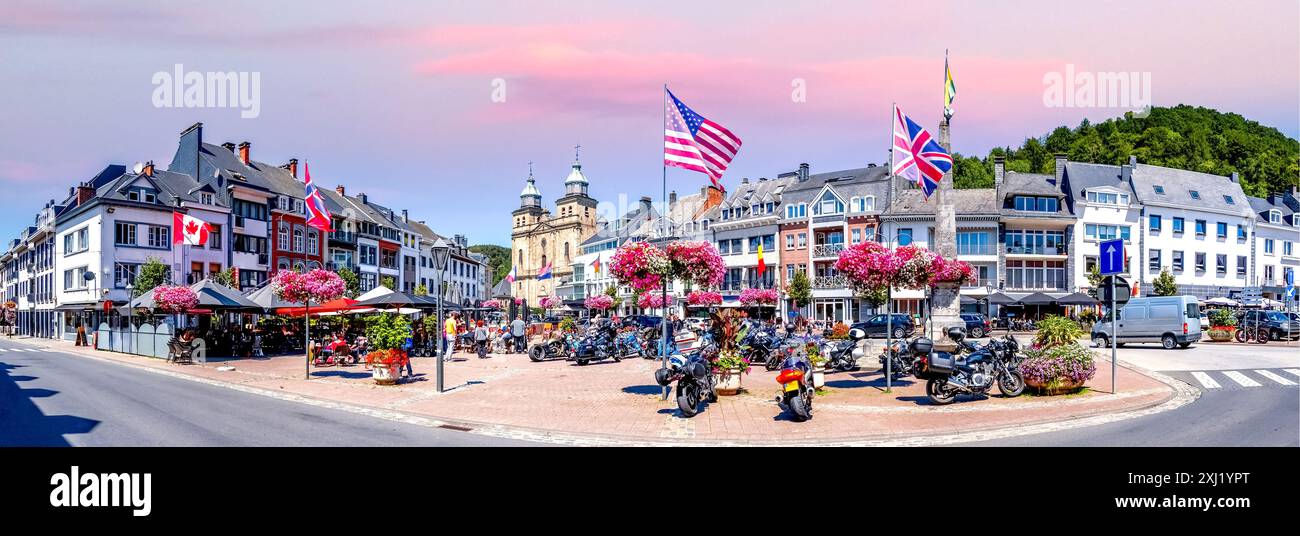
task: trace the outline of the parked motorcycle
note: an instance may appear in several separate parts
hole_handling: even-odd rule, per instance
[[[607,326],[596,328],[586,336],[577,341],[571,355],[572,359],[580,366],[584,366],[593,361],[598,361],[611,358],[616,362],[621,361],[622,357],[617,347],[616,340],[618,336],[612,327]]]
[[[774,328],[766,327],[751,330],[740,343],[740,352],[751,363],[763,363],[766,369],[770,371],[779,369],[782,359],[781,347],[784,341],[776,335]]]
[[[719,399],[716,390],[716,379],[712,370],[710,355],[716,355],[716,349],[710,354],[710,346],[687,354],[675,354],[670,357],[667,368],[657,369],[655,373],[656,384],[667,387],[674,382],[677,382],[676,399],[680,410],[685,417],[692,417],[699,413],[701,401],[715,402]]]
[[[911,345],[913,352],[920,356],[921,364],[916,371],[917,378],[927,380],[926,395],[933,404],[944,405],[952,403],[958,394],[988,394],[995,383],[1003,396],[1012,397],[1019,396],[1024,390],[1024,378],[1017,366],[1018,360],[1014,356],[1019,344],[1008,344],[1005,338],[1001,340],[993,340],[970,355],[955,354],[933,351],[933,341],[927,338],[917,338]],[[964,342],[964,330],[952,327],[947,334],[960,345]],[[1009,350],[1012,357],[1006,356]]]
[[[914,374],[922,358],[912,350],[912,344],[918,337],[911,339],[898,339],[893,341],[892,346],[884,349],[879,357],[882,374],[887,370],[892,374],[893,379]]]
[[[827,366],[841,372],[859,369],[857,361],[863,354],[858,342],[866,338],[865,330],[856,328],[849,330],[849,340],[829,341],[823,346],[822,354],[828,358]]]
[[[811,368],[806,356],[801,352],[793,353],[782,362],[781,370],[775,381],[782,386],[781,393],[778,397],[778,404],[782,409],[790,412],[794,421],[799,422],[807,421],[812,418],[812,407],[815,391],[807,380],[811,373]]]
[[[549,359],[564,358],[568,358],[573,354],[575,344],[572,335],[563,334],[554,331],[551,336],[544,341],[533,345],[528,350],[528,354],[531,361],[538,362]]]
[[[618,334],[616,341],[616,351],[621,357],[636,356],[643,356],[647,351],[641,338],[637,331],[631,330]]]

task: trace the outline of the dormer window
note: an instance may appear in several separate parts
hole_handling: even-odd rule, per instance
[[[1058,208],[1058,200],[1054,197],[1026,196],[1016,196],[1013,202],[1015,210],[1022,211],[1051,212],[1057,212]]]
[[[1089,202],[1106,205],[1125,206],[1129,205],[1129,195],[1121,193],[1096,192],[1090,191],[1086,193],[1086,197]]]
[[[1293,226],[1298,227],[1300,227],[1300,214],[1293,214],[1292,219]]]
[[[135,191],[132,191],[127,193],[127,199],[133,201],[139,201],[140,197],[139,192]]]
[[[834,194],[828,191],[826,192],[818,203],[816,213],[820,215],[835,214],[841,213],[844,209],[843,204]]]
[[[208,205],[214,205],[213,198],[213,194],[209,193],[200,193],[200,203]]]
[[[1201,198],[1199,192],[1195,190],[1191,190],[1190,192],[1189,190],[1190,195],[1193,200],[1200,200]]]
[[[790,219],[797,218],[801,218],[806,216],[806,204],[802,204],[787,205],[786,210],[786,218]]]
[[[1281,223],[1282,217],[1280,210],[1269,210],[1269,219],[1270,223],[1279,224]]]
[[[143,195],[145,202],[152,204],[156,203],[156,197],[154,193],[146,192]]]

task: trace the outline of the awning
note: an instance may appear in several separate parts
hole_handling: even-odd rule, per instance
[[[1061,305],[1096,305],[1099,301],[1086,294],[1076,292],[1067,295],[1056,300],[1057,303]]]
[[[301,316],[306,312],[314,315],[328,313],[334,313],[347,311],[354,308],[357,301],[346,298],[339,298],[333,300],[305,308],[301,306],[293,307],[282,307],[275,310],[276,314],[287,316]]]
[[[61,304],[53,309],[57,311],[86,311],[101,310],[103,306],[102,300],[97,302],[85,302],[69,303]]]
[[[1014,304],[1018,301],[1001,292],[995,292],[987,297],[988,304],[1005,305]]]
[[[1018,300],[1019,303],[1027,305],[1047,305],[1052,304],[1056,301],[1053,297],[1041,292],[1034,292]]]

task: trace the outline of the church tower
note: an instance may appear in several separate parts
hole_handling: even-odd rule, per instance
[[[557,218],[575,218],[580,225],[594,230],[595,224],[597,201],[588,195],[589,182],[582,170],[578,152],[579,146],[575,146],[575,158],[569,174],[564,182],[565,188],[565,195],[557,200]]]
[[[520,195],[520,207],[513,211],[512,243],[511,260],[517,277],[511,287],[512,297],[524,299],[529,306],[535,305],[541,297],[556,296],[566,300],[571,297],[561,295],[561,286],[571,281],[574,273],[573,264],[580,253],[581,242],[596,232],[596,200],[588,195],[589,182],[582,171],[577,152],[569,176],[564,181],[565,193],[556,203],[556,214],[544,208],[530,164],[529,176]],[[548,266],[550,276],[543,278]]]

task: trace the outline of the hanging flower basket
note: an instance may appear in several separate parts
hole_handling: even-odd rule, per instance
[[[153,291],[153,296],[155,308],[168,313],[179,314],[194,308],[199,304],[197,294],[187,286],[162,285],[157,287]]]
[[[604,311],[612,307],[613,305],[613,298],[607,295],[603,294],[586,298],[584,305],[589,309]]]
[[[670,243],[663,249],[645,242],[633,242],[620,247],[610,261],[610,273],[623,284],[643,292],[661,288],[665,278],[682,280],[700,287],[716,287],[722,283],[725,272],[725,266],[716,248],[710,242],[679,241]]]
[[[343,279],[333,272],[321,269],[314,269],[305,273],[301,273],[289,270],[279,270],[274,276],[271,282],[276,296],[283,300],[298,303],[321,303],[336,299],[342,296],[346,289],[346,284]]]
[[[780,297],[775,289],[746,289],[739,295],[739,302],[747,306],[766,305],[774,305]]]
[[[639,308],[646,309],[658,309],[664,307],[665,301],[662,293],[653,291],[641,294],[636,301]]]
[[[716,287],[722,284],[726,270],[725,265],[718,250],[710,242],[696,241],[679,241],[670,243],[666,246],[666,253],[671,265],[669,275],[701,287]]]
[[[558,297],[554,296],[545,296],[539,299],[539,306],[545,309],[551,309],[559,306],[562,302]]]
[[[491,299],[484,301],[481,305],[482,307],[497,310],[501,309],[502,305],[500,301],[495,299]]]
[[[709,291],[698,290],[690,292],[687,296],[687,304],[694,306],[715,306],[722,303],[722,298],[721,293]]]

